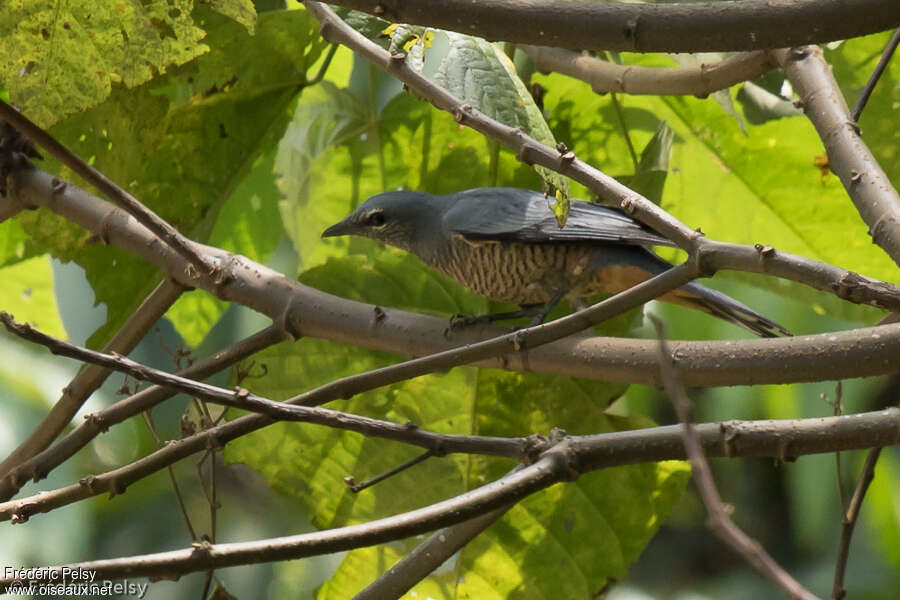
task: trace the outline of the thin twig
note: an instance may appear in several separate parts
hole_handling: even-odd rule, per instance
[[[857,123],[874,89],[891,59],[900,41],[900,29],[896,29],[883,52],[881,57],[869,79],[857,99],[850,113],[850,118]]]
[[[149,367],[123,356],[98,352],[76,346],[42,333],[29,325],[16,322],[7,312],[0,312],[0,320],[9,332],[29,341],[45,346],[53,353],[123,372],[141,381],[147,381],[200,397],[212,403],[239,408],[263,415],[269,420],[308,422],[420,446],[438,453],[470,452],[517,458],[524,455],[525,441],[495,437],[440,434],[421,429],[411,423],[399,424],[319,407],[312,407],[273,401],[250,393],[241,387],[231,391],[215,386],[181,377]]]
[[[85,421],[56,443],[14,468],[4,480],[6,495],[0,498],[6,501],[17,491],[23,482],[29,479],[39,481],[101,433],[131,417],[149,410],[175,395],[176,391],[158,386],[153,386],[117,402],[102,410],[86,416]],[[281,329],[271,326],[240,341],[189,367],[178,372],[179,376],[192,379],[204,379],[228,367],[265,348],[284,340],[287,334]]]
[[[176,478],[173,465],[168,465],[167,470],[176,500],[189,533],[191,541],[196,542],[198,539],[185,504],[181,490]],[[152,420],[152,413],[146,410],[143,414],[144,421],[158,448],[163,446],[162,441],[158,435]]]
[[[616,93],[610,93],[610,99],[617,116],[617,120],[631,157],[635,171],[639,168],[640,162],[630,136],[623,112],[617,97]]]
[[[683,426],[683,439],[685,450],[691,463],[694,480],[701,498],[708,512],[708,525],[715,534],[740,555],[764,577],[774,583],[792,598],[799,600],[820,600],[806,589],[779,565],[762,547],[758,542],[748,536],[734,524],[717,490],[699,437],[692,423],[692,405],[679,378],[674,356],[670,351],[666,342],[662,321],[652,315],[659,339],[660,369],[665,388]]]
[[[304,82],[303,87],[308,87],[317,84],[322,81],[340,45],[335,43],[330,46],[324,59],[319,69],[314,77]]]
[[[174,250],[196,269],[206,273],[212,272],[212,266],[202,254],[198,253],[188,239],[130,194],[98,170],[77,156],[62,144],[10,105],[0,100],[0,119],[4,119],[34,143],[44,148],[53,156],[103,193],[111,201],[122,208],[151,231],[161,240]]]
[[[843,586],[847,562],[849,558],[849,552],[852,537],[861,508],[864,497],[870,484],[874,478],[874,471],[881,452],[881,448],[874,448],[869,451],[848,509],[842,515],[842,528],[838,554],[836,563],[832,595],[832,600],[842,600],[847,592]]]
[[[0,498],[9,498],[21,486],[15,468],[48,447],[64,429],[93,392],[106,380],[110,371],[94,364],[81,370],[63,390],[61,396],[41,422],[0,464]],[[184,287],[176,282],[167,279],[158,284],[103,348],[104,352],[130,353],[151,328],[183,293]]]
[[[352,476],[345,476],[344,481],[352,492],[357,493],[406,470],[422,462],[435,455],[430,449],[416,457],[382,473],[362,482],[357,483]]]
[[[842,514],[847,512],[847,508],[846,495],[843,483],[842,469],[841,452],[835,452],[836,482],[842,509]],[[833,405],[834,410],[833,414],[840,417],[843,413],[842,392],[843,392],[842,381],[838,380],[835,389],[835,397]]]

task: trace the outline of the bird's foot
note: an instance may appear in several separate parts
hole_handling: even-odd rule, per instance
[[[450,318],[450,331],[458,331],[473,326],[489,324],[496,320],[493,315],[468,315],[456,314]]]

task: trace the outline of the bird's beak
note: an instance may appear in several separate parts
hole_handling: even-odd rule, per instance
[[[347,218],[327,228],[321,235],[322,238],[333,237],[351,234],[353,231],[353,227]]]

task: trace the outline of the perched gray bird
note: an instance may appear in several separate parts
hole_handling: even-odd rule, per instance
[[[423,261],[480,294],[494,300],[518,304],[524,308],[553,303],[563,296],[578,299],[597,293],[615,294],[672,267],[643,246],[674,246],[672,242],[615,209],[578,200],[572,201],[566,226],[559,228],[543,194],[519,188],[475,188],[445,196],[412,191],[390,191],[372,197],[341,221],[323,232],[322,237],[353,235],[369,237],[413,253]],[[694,281],[658,299],[700,310],[743,327],[765,338],[791,334],[786,329],[733,299]]]

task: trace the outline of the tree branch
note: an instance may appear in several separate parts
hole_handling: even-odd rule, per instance
[[[458,551],[502,517],[514,505],[510,504],[470,519],[436,531],[379,577],[353,597],[353,600],[392,600],[399,599],[409,590],[449,559]]]
[[[177,391],[159,386],[153,386],[116,403],[98,412],[85,416],[85,421],[53,445],[12,469],[0,482],[0,489],[3,493],[0,500],[5,501],[14,495],[28,479],[37,482],[108,428],[142,412],[149,410],[175,395]],[[275,327],[269,327],[178,372],[178,376],[198,380],[202,380],[265,348],[286,339],[284,332]]]
[[[774,583],[792,598],[799,600],[819,600],[788,573],[771,557],[757,541],[749,537],[732,521],[716,487],[697,432],[692,424],[692,405],[679,379],[674,356],[668,349],[661,320],[654,319],[659,339],[660,369],[665,387],[683,428],[683,443],[692,468],[692,474],[700,496],[708,513],[708,525],[712,531],[764,577]]]
[[[830,168],[840,179],[862,218],[869,228],[870,237],[900,266],[900,196],[862,139],[857,124],[851,120],[845,101],[820,48],[816,47],[800,47],[774,51],[774,55],[781,65],[798,95],[804,111],[815,127],[825,147]],[[900,13],[895,3],[895,12]]]
[[[247,258],[197,244],[219,265],[216,277],[201,276],[192,283],[226,301],[235,301],[267,315],[294,337],[304,335],[408,355],[444,354],[397,366],[400,379],[466,364],[524,371],[536,371],[614,381],[659,384],[655,343],[647,340],[600,338],[563,339],[537,348],[549,338],[582,330],[600,313],[583,311],[567,317],[562,326],[555,322],[479,344],[479,340],[505,332],[492,326],[447,333],[447,320],[348,300],[307,287]],[[900,349],[900,325],[791,338],[718,342],[679,342],[677,348],[686,385],[712,386],[829,380],[898,372],[900,365],[894,359]],[[719,243],[703,238],[645,199],[630,197],[625,208],[657,230],[686,244],[704,244],[704,252],[692,254],[699,272],[708,273],[732,263],[748,271],[771,274],[799,281],[852,301],[890,308],[897,307],[900,294],[895,286],[871,280],[833,266],[770,249]],[[45,206],[92,231],[99,232],[110,243],[156,264],[166,275],[185,277],[182,258],[155,241],[155,236],[118,209],[70,184],[54,193],[54,177],[37,169],[23,169],[10,175],[10,192],[28,206]],[[681,285],[688,271],[669,271],[661,283],[621,294],[603,306],[600,318]]]
[[[173,249],[195,268],[207,273],[210,269],[203,255],[198,254],[190,241],[178,231],[105,175],[80,158],[10,105],[0,100],[0,118],[8,122],[33,143],[42,147],[70,169],[99,190],[113,202],[122,208],[156,235],[161,240]]]
[[[467,452],[513,458],[525,458],[528,448],[528,440],[481,436],[467,436],[440,434],[421,429],[413,423],[399,424],[328,409],[274,401],[250,393],[245,389],[239,387],[232,391],[155,369],[117,354],[106,354],[79,347],[47,335],[26,324],[18,323],[7,312],[0,312],[0,320],[9,332],[26,340],[45,346],[53,353],[121,372],[141,381],[147,381],[198,397],[209,402],[250,411],[264,416],[270,421],[292,421],[312,423],[423,447],[438,455],[457,452]]]
[[[709,456],[733,458],[742,457],[768,457],[787,462],[803,455],[900,444],[900,407],[885,410],[848,416],[790,420],[732,421],[696,425],[705,454]],[[234,439],[272,423],[262,415],[248,415],[170,443],[142,459],[103,474],[83,478],[79,483],[0,504],[0,521],[22,522],[31,517],[97,495],[108,493],[112,496],[123,493],[133,483],[186,457],[211,447],[221,447]],[[623,465],[685,458],[681,426],[663,426],[645,429],[567,438],[568,451],[582,472]]]
[[[102,385],[111,371],[94,365],[81,370],[63,390],[62,395],[42,421],[0,464],[0,497],[10,497],[19,488],[13,469],[43,450],[61,433],[91,394]],[[103,352],[129,353],[180,296],[185,289],[182,285],[167,279],[160,283],[147,297],[103,348]]]
[[[869,451],[848,509],[842,516],[842,528],[838,556],[837,556],[832,593],[832,600],[842,600],[847,592],[843,586],[846,567],[849,556],[850,545],[855,527],[861,508],[864,497],[870,484],[874,478],[874,471],[881,452],[881,448],[874,448]]]
[[[671,4],[637,4],[617,2],[580,2],[569,0],[441,0],[339,0],[336,4],[368,13],[393,22],[428,26],[479,36],[487,39],[581,50],[612,50],[646,52],[688,52],[757,50],[840,40],[894,28],[900,25],[900,13],[894,0],[745,0],[741,1]]]
[[[471,519],[516,502],[530,494],[583,473],[617,465],[685,458],[681,425],[594,435],[567,437],[544,452],[535,462],[496,481],[451,499],[417,510],[363,524],[336,529],[260,541],[213,545],[199,544],[190,549],[126,558],[87,562],[66,567],[94,570],[100,579],[131,577],[171,577],[202,570],[270,561],[300,558],[368,546],[408,537]],[[900,408],[891,408],[881,411],[848,416],[784,421],[729,422],[703,424],[695,426],[703,451],[711,457],[766,456],[786,460],[805,454],[900,444]],[[46,511],[107,490],[121,494],[124,485],[148,473],[149,457],[110,473],[85,479],[79,484],[0,505],[0,519],[25,520],[29,515]],[[0,592],[12,583],[24,582],[23,575],[0,579]],[[184,440],[177,440],[150,456],[178,450]],[[218,445],[222,440],[206,433],[209,443]]]
[[[519,45],[521,49],[533,60],[537,69],[543,73],[556,72],[565,74],[588,83],[595,93],[621,92],[631,94],[674,95],[690,95],[705,97],[714,92],[757,77],[778,66],[770,53],[762,51],[743,53],[729,57],[715,63],[696,66],[662,67],[647,67],[636,65],[620,65],[582,53],[543,46]]]

